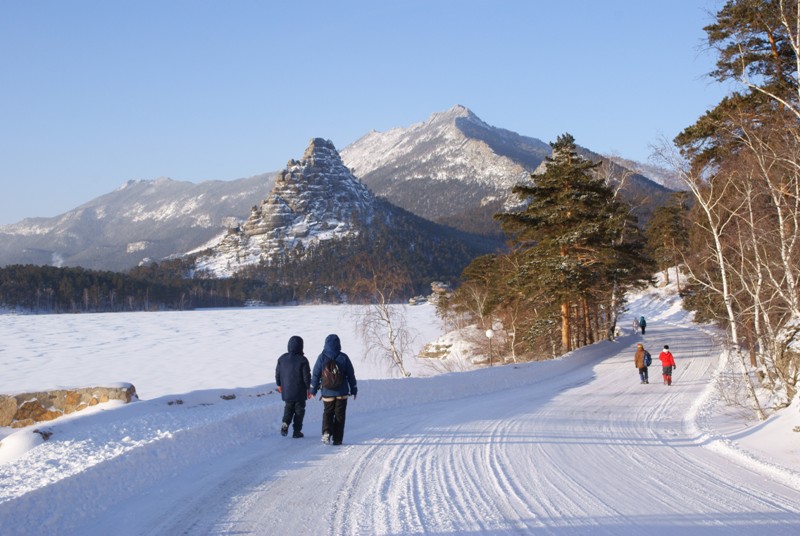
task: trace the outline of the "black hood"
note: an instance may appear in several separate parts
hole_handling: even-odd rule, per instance
[[[288,353],[292,354],[296,354],[303,355],[303,348],[304,344],[302,338],[298,336],[293,336],[289,339],[288,346]]]

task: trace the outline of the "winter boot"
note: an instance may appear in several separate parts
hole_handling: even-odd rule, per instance
[[[303,438],[304,436],[304,434],[300,431],[296,431],[298,430],[294,431],[292,437],[295,438]]]
[[[281,432],[280,432],[283,437],[287,436],[288,432],[289,424],[284,422],[281,427]]]
[[[330,444],[330,435],[328,432],[324,432],[322,435],[322,443],[325,444]]]

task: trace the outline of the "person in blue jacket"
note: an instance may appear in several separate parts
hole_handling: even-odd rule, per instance
[[[322,353],[318,356],[311,375],[311,395],[314,396],[321,389],[321,399],[324,403],[322,426],[322,442],[328,444],[332,441],[333,445],[342,445],[348,396],[352,395],[355,401],[357,394],[357,382],[352,363],[347,354],[341,352],[341,343],[337,334],[331,334],[326,337]],[[323,378],[323,372],[329,361],[334,361],[340,372],[342,379],[339,386],[334,388],[324,385]]]
[[[309,362],[303,352],[303,339],[298,336],[292,336],[288,343],[288,352],[280,356],[277,362],[275,377],[277,389],[281,394],[284,402],[284,414],[281,427],[281,436],[287,436],[289,425],[293,424],[293,438],[303,438],[302,429],[306,405],[306,400],[312,398],[310,391],[310,367]]]
[[[641,331],[642,335],[646,334],[645,333],[646,327],[647,324],[644,316],[641,316],[639,320],[639,324]]]

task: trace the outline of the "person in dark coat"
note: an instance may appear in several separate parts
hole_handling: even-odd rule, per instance
[[[315,396],[321,388],[321,399],[324,403],[322,426],[322,442],[328,444],[332,441],[334,445],[342,445],[348,397],[352,395],[355,401],[357,394],[357,382],[351,360],[345,353],[341,352],[341,343],[337,334],[331,334],[326,337],[323,350],[316,360],[311,377],[311,395]],[[339,388],[331,389],[322,384],[323,369],[330,360],[335,361],[342,373],[343,379]]]
[[[641,316],[639,320],[639,325],[642,335],[645,335],[645,332],[647,324],[644,316]]]
[[[302,428],[306,405],[306,400],[312,398],[310,391],[310,364],[303,352],[303,339],[298,336],[292,336],[288,343],[288,352],[279,357],[276,368],[275,377],[277,389],[282,394],[282,399],[285,403],[284,412],[281,428],[281,435],[287,436],[289,425],[293,424],[293,438],[303,438]]]
[[[649,384],[648,366],[646,362],[645,355],[648,353],[643,346],[643,344],[639,343],[634,356],[634,360],[635,366],[638,370],[640,375],[640,384]]]

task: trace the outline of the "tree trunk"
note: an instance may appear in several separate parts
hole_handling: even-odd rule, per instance
[[[701,205],[708,216],[709,226],[712,231],[718,268],[720,274],[722,287],[722,297],[725,305],[731,338],[731,347],[742,367],[746,388],[754,406],[754,410],[760,421],[766,420],[766,416],[759,401],[743,354],[741,350],[735,313],[733,309],[733,297],[729,289],[727,264],[723,254],[721,239],[722,229],[716,225],[714,219],[711,215],[709,206],[701,201]]]
[[[569,316],[570,312],[570,305],[568,301],[564,301],[561,305],[562,333],[562,350],[564,354],[572,350],[571,339],[570,320]]]
[[[591,322],[589,307],[588,301],[584,297],[583,302],[584,321],[585,339],[587,345],[591,344],[594,342],[593,340]]]
[[[618,285],[616,281],[614,281],[609,304],[609,310],[607,314],[608,318],[608,326],[607,335],[609,340],[615,340],[615,333],[618,320],[617,310],[618,298]]]

